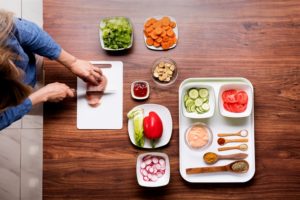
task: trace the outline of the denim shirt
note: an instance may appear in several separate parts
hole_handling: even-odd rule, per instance
[[[25,73],[23,80],[24,83],[33,87],[35,86],[36,82],[36,62],[34,54],[37,54],[46,57],[50,59],[55,60],[59,57],[61,51],[61,47],[44,31],[35,24],[26,20],[16,18],[14,21],[14,27],[13,31],[11,35],[8,39],[6,44],[10,48],[22,59],[15,61],[15,65],[23,70]],[[22,117],[30,111],[32,107],[32,103],[28,97],[23,103],[19,105],[14,107],[10,107],[4,111],[0,113],[0,131]]]

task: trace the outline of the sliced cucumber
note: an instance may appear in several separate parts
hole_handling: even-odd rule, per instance
[[[188,99],[185,103],[186,108],[187,107],[191,107],[190,106],[195,104],[193,100],[192,99]]]
[[[208,89],[204,88],[200,88],[202,89],[199,89],[199,94],[201,98],[205,98],[208,97],[209,94]]]
[[[188,93],[189,97],[192,99],[197,99],[199,95],[198,90],[196,89],[190,89]]]
[[[197,106],[201,106],[203,103],[203,99],[199,98],[198,97],[195,101],[195,105]]]
[[[204,111],[208,111],[210,108],[209,104],[207,103],[205,103],[201,106]]]
[[[208,89],[204,88],[190,88],[185,94],[183,100],[184,98],[184,103],[186,111],[190,113],[194,113],[201,114],[208,112],[210,108],[209,103],[209,93]]]

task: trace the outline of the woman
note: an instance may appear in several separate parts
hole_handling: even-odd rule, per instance
[[[8,126],[29,112],[34,105],[48,101],[57,102],[62,100],[67,97],[74,97],[75,90],[62,83],[51,83],[34,92],[32,90],[36,83],[36,67],[35,54],[43,56],[61,63],[73,73],[84,80],[93,84],[97,85],[101,84],[102,74],[100,69],[83,60],[78,59],[64,50],[45,32],[36,25],[23,19],[14,18],[12,13],[0,10],[0,130]]]

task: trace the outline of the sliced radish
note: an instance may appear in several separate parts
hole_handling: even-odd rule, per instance
[[[149,178],[145,176],[146,177],[143,177],[144,182],[145,181],[149,181]]]
[[[145,161],[152,158],[152,156],[150,155],[146,155],[148,156],[143,157],[143,161]]]
[[[157,157],[153,157],[152,160],[152,161],[154,164],[158,163],[158,158]]]
[[[151,180],[155,182],[156,181],[158,180],[158,177],[155,175],[154,174],[151,178]]]
[[[145,161],[146,165],[148,165],[152,163],[152,161],[153,160],[149,159]]]
[[[145,169],[144,168],[146,167],[146,163],[144,162],[141,163],[141,168]]]
[[[160,166],[161,164],[162,166],[165,165],[165,160],[163,159],[159,159]]]

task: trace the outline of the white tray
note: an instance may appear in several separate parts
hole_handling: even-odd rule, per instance
[[[255,175],[255,151],[254,128],[254,94],[253,97],[253,107],[250,116],[242,118],[229,118],[221,116],[219,109],[218,99],[219,97],[219,90],[221,85],[231,83],[238,83],[247,84],[251,87],[253,92],[253,87],[250,81],[244,78],[191,78],[183,81],[179,88],[179,146],[180,168],[180,173],[183,179],[188,182],[197,183],[220,183],[247,182]],[[190,82],[209,85],[214,88],[216,104],[214,115],[210,118],[206,119],[193,119],[187,118],[183,115],[182,98],[182,89],[185,84]],[[205,173],[201,174],[189,175],[186,174],[186,168],[198,167],[217,166],[226,165],[234,161],[232,160],[221,160],[212,165],[207,165],[203,160],[203,154],[209,151],[224,155],[235,153],[248,153],[248,157],[244,160],[247,160],[249,164],[249,172],[242,174],[237,174],[229,172]],[[184,136],[187,128],[195,122],[202,122],[208,125],[211,129],[213,133],[213,141],[210,147],[206,149],[197,151],[190,149],[186,144]],[[246,152],[242,152],[238,150],[231,150],[218,152],[217,148],[222,147],[217,144],[218,133],[236,132],[243,129],[247,129],[249,133],[247,137],[248,139],[248,149]],[[229,143],[224,146],[236,146],[242,143]],[[229,137],[233,139],[238,137]]]

